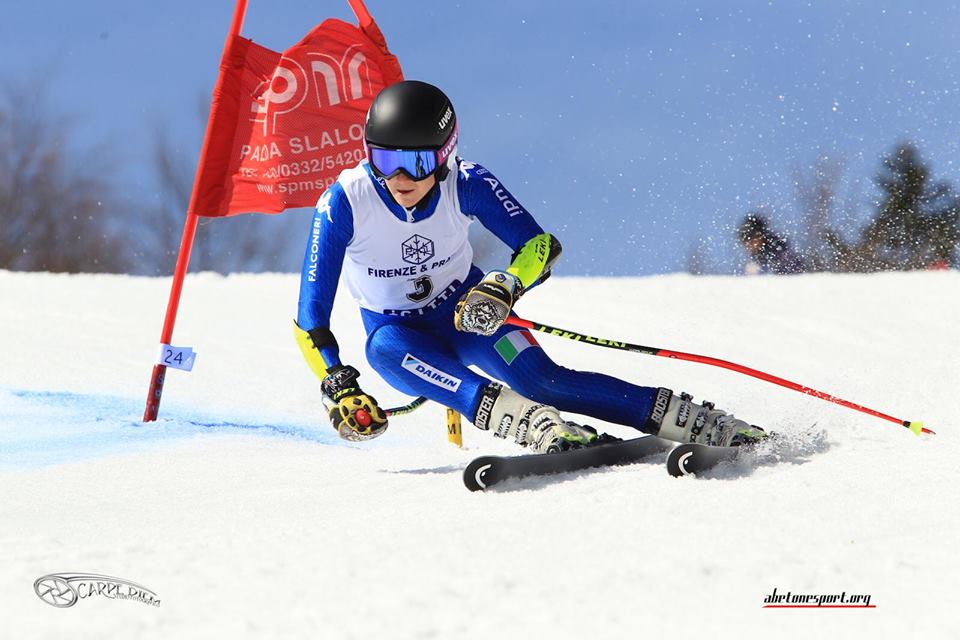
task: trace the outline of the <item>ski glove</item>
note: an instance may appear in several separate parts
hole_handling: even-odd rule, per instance
[[[468,291],[457,303],[454,320],[455,326],[459,331],[474,333],[487,336],[493,335],[503,324],[510,313],[513,305],[522,294],[523,286],[517,277],[504,271],[491,271],[475,286]]]
[[[329,369],[321,385],[325,406],[332,424],[342,439],[353,441],[370,440],[382,434],[388,427],[387,416],[378,405],[376,400],[362,391],[357,382],[360,373],[352,366],[336,365]]]

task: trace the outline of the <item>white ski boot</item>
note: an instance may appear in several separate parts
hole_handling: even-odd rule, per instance
[[[553,453],[590,445],[598,442],[600,438],[595,429],[563,420],[555,408],[527,399],[499,383],[491,383],[484,391],[473,424],[482,430],[494,430],[494,436],[502,438],[513,437],[518,444],[529,446],[538,453]]]
[[[678,398],[670,389],[660,388],[655,399],[653,411],[645,430],[661,438],[682,443],[695,443],[713,446],[737,446],[754,443],[768,436],[762,429],[715,408],[713,403],[705,401],[700,405],[693,402],[690,394],[682,393]]]

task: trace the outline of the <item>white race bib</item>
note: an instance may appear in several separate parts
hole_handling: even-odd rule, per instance
[[[339,179],[353,211],[354,235],[347,248],[343,268],[346,281],[352,295],[362,307],[375,312],[393,315],[409,315],[422,313],[450,297],[466,278],[471,267],[473,251],[468,239],[468,227],[473,220],[460,211],[455,175],[451,175],[440,183],[440,199],[433,214],[420,222],[409,222],[398,219],[383,202],[363,165],[342,172]]]

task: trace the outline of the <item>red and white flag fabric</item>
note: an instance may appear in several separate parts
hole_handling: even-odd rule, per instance
[[[381,89],[404,79],[398,59],[389,52],[384,37],[373,20],[366,16],[358,27],[336,19],[327,19],[281,55],[238,35],[230,39],[221,62],[219,79],[214,91],[205,149],[189,207],[190,214],[215,217],[254,212],[277,213],[293,207],[314,206],[323,190],[335,181],[340,172],[364,159],[363,129],[365,116],[371,102]]]

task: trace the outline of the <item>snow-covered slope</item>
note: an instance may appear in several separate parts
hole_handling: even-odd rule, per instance
[[[203,637],[423,638],[805,637],[959,637],[954,601],[960,595],[957,497],[960,273],[933,273],[740,279],[675,276],[621,279],[556,278],[520,302],[520,315],[597,335],[721,357],[754,366],[905,418],[925,420],[939,435],[921,439],[891,424],[762,382],[711,367],[609,351],[544,336],[540,341],[555,358],[571,366],[614,373],[632,381],[692,392],[752,421],[789,434],[823,429],[827,442],[775,465],[715,470],[707,479],[672,479],[656,464],[517,482],[495,492],[471,495],[461,486],[460,471],[474,455],[514,450],[465,424],[465,451],[446,444],[442,410],[431,405],[394,420],[387,435],[363,446],[340,442],[322,418],[317,386],[291,340],[298,280],[291,275],[190,276],[174,341],[200,353],[193,373],[169,372],[159,423],[139,423],[169,283],[166,279],[0,273],[0,544],[5,562],[0,577],[0,637]],[[160,608],[96,597],[56,610],[33,594],[34,579],[55,572],[88,572],[127,578],[159,593]],[[387,405],[406,402],[365,366],[357,311],[344,295],[335,311],[334,324],[344,357],[364,369],[363,385]],[[761,608],[773,588],[779,592],[871,594],[875,609],[783,610]],[[619,435],[630,430],[592,422]]]

